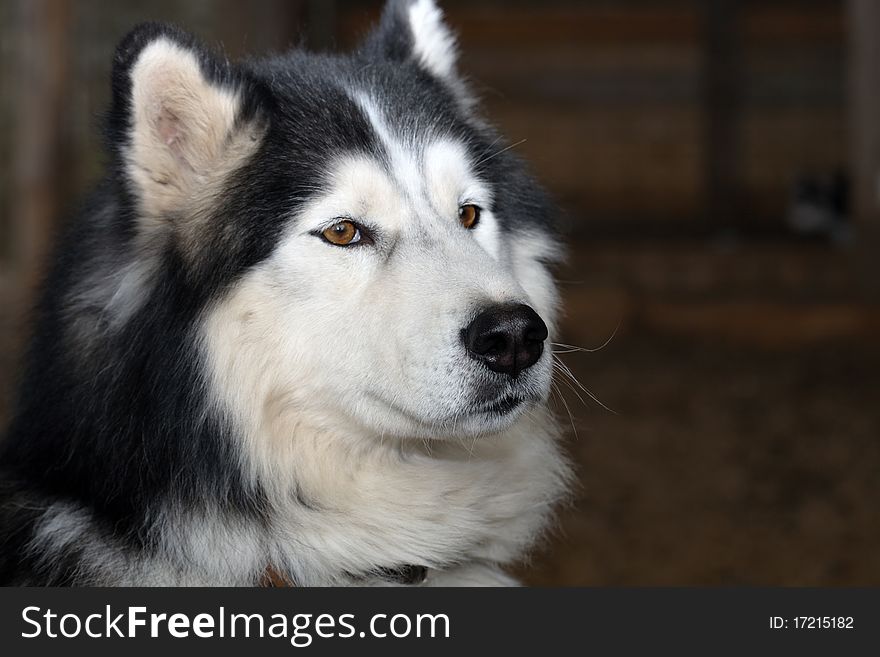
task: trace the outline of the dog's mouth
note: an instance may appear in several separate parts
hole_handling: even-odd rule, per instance
[[[525,402],[524,398],[511,395],[505,395],[479,409],[484,413],[502,416],[507,414],[513,411]]]

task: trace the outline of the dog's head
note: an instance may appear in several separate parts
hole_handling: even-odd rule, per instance
[[[147,281],[153,268],[174,266],[203,307],[198,328],[209,386],[227,412],[251,427],[291,426],[301,420],[327,429],[344,427],[372,435],[438,437],[501,431],[548,394],[552,373],[548,336],[554,332],[556,293],[547,267],[558,251],[549,204],[503,140],[476,115],[474,99],[457,71],[456,42],[431,0],[390,1],[380,24],[358,51],[344,58],[297,53],[232,65],[173,28],[151,25],[134,30],[117,51],[110,133],[132,208],[134,240],[144,259],[134,278]]]

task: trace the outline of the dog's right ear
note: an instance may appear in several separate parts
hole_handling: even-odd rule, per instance
[[[455,36],[443,19],[443,13],[433,0],[387,0],[379,24],[368,36],[362,48],[362,53],[371,57],[400,62],[411,60],[417,63],[426,72],[443,81],[449,82],[459,79],[456,70],[458,54]]]
[[[261,94],[245,73],[200,45],[193,37],[174,27],[158,24],[142,24],[128,34],[116,49],[112,76],[113,100],[110,118],[110,139],[136,195],[142,224],[149,230],[176,229],[207,215],[207,207],[217,184],[243,165],[256,150],[262,137]]]

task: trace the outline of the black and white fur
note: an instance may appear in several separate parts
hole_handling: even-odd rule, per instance
[[[348,56],[317,55],[299,51],[233,65],[172,26],[140,25],[118,45],[112,74],[113,100],[106,124],[110,158],[107,176],[63,234],[39,309],[20,399],[0,456],[0,582],[35,585],[255,585],[269,566],[296,585],[384,584],[385,574],[410,564],[427,567],[426,585],[496,585],[516,583],[501,568],[521,558],[542,534],[570,476],[554,419],[545,407],[552,371],[548,348],[535,365],[515,378],[494,373],[463,352],[461,330],[487,303],[524,303],[534,308],[554,333],[557,297],[548,267],[559,255],[551,206],[523,167],[482,119],[457,68],[455,39],[431,0],[390,1],[379,25],[359,50]],[[369,228],[374,244],[340,249],[317,234],[343,217]],[[472,232],[459,225],[457,211],[463,202],[484,208],[479,225]],[[526,402],[502,413],[488,403],[511,394]]]

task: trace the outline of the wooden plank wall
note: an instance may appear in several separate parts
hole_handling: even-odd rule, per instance
[[[859,246],[860,284],[875,301],[880,301],[880,264],[876,258],[880,245],[880,120],[880,42],[878,31],[880,27],[880,3],[873,0],[850,0],[848,15],[850,37],[849,122],[850,167],[853,177],[853,207],[855,220],[859,233]]]

